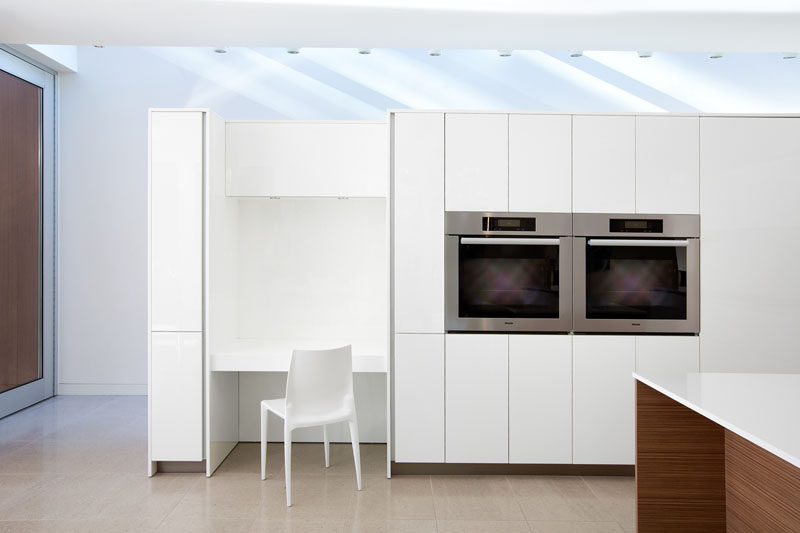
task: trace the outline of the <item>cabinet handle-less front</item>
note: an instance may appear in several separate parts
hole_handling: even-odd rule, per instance
[[[558,245],[560,241],[558,238],[508,238],[488,237],[484,238],[478,237],[463,237],[459,240],[461,244],[501,245]]]
[[[605,246],[618,247],[622,246],[641,247],[688,247],[688,240],[668,240],[646,239],[590,239],[586,242],[590,246]]]

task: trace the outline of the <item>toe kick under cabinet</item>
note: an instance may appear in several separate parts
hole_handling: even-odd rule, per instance
[[[395,463],[449,463],[472,464],[501,463],[526,464],[632,465],[634,461],[634,382],[632,374],[635,370],[697,371],[699,366],[699,338],[691,336],[443,334],[396,334],[395,338],[394,397]]]

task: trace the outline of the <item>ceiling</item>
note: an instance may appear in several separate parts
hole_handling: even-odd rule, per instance
[[[0,43],[131,45],[311,47],[569,50],[623,50],[723,52],[783,52],[800,50],[800,3],[796,0],[604,0],[404,0],[313,0],[309,1],[227,0],[0,0]]]

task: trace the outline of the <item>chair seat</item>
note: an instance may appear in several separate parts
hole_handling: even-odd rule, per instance
[[[319,413],[299,413],[293,414],[292,425],[293,428],[309,427],[339,422],[347,420],[352,416],[352,409],[343,406],[327,412]],[[261,406],[276,414],[278,416],[284,419],[286,418],[286,398],[279,398],[281,399],[262,400]]]

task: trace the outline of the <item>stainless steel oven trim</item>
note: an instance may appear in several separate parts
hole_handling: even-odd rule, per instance
[[[559,238],[523,238],[501,237],[460,237],[460,243],[463,244],[498,245],[535,245],[546,246],[559,245]]]
[[[573,244],[573,332],[578,333],[672,333],[697,334],[700,330],[700,244],[697,238],[687,239],[687,317],[683,320],[641,320],[637,321],[622,319],[586,319],[586,237],[573,237]]]
[[[640,237],[650,239],[657,238],[700,238],[700,215],[674,215],[644,214],[574,213],[572,221],[573,235],[577,237],[601,237],[634,238]],[[663,232],[658,233],[644,232],[611,232],[609,226],[610,219],[663,220]]]
[[[565,213],[533,213],[511,212],[465,212],[461,211],[455,212],[451,211],[445,213],[445,234],[449,235],[472,236],[482,235],[527,237],[532,236],[545,236],[556,237],[572,235],[572,215]],[[528,218],[536,218],[536,231],[483,231],[482,225],[483,217]]]
[[[559,289],[559,318],[462,318],[458,316],[459,235],[446,235],[445,240],[445,301],[446,331],[451,332],[483,331],[490,332],[570,332],[572,328],[572,314],[570,310],[573,298],[572,287],[572,238],[564,236],[558,238],[560,282]],[[480,240],[490,241],[493,237],[484,237]]]

